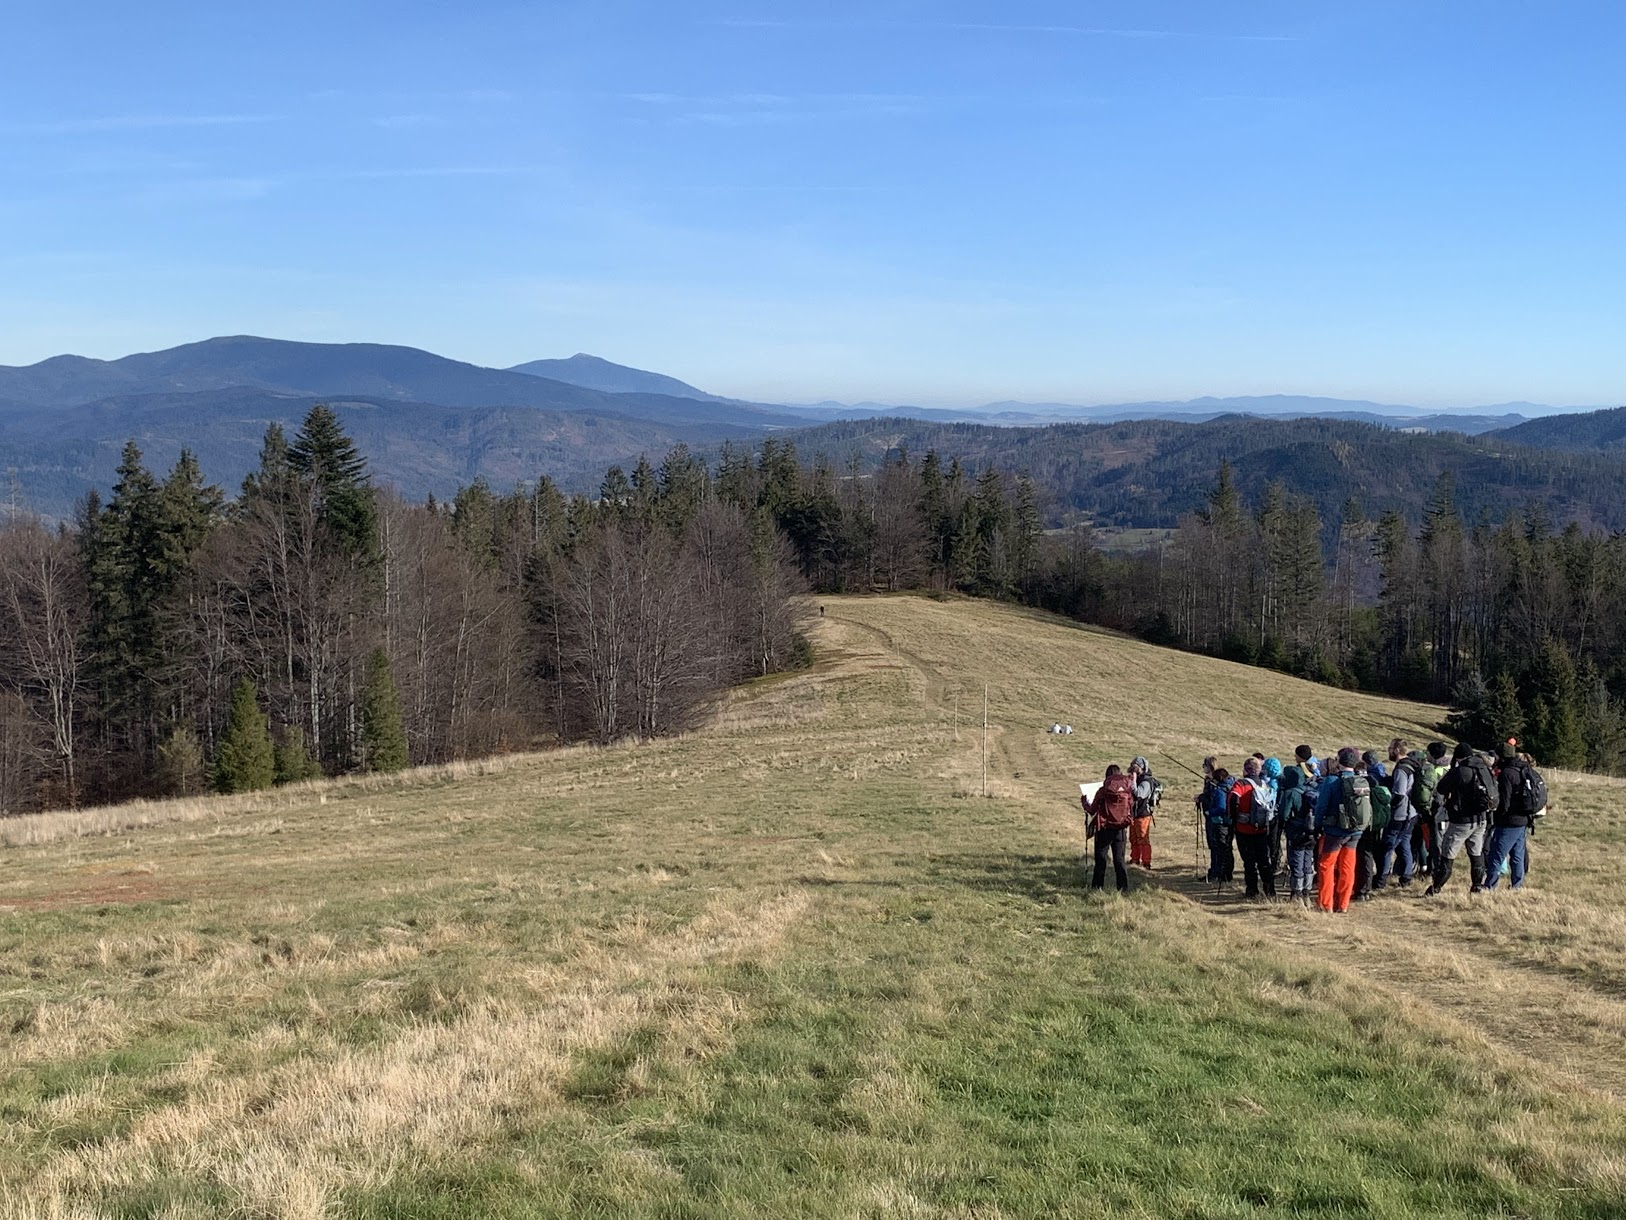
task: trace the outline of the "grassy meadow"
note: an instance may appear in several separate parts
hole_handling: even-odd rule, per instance
[[[1191,767],[1204,756],[1431,738],[1440,709],[1333,691],[1265,672],[1178,654],[1012,607],[908,598],[830,598],[815,623],[816,667],[741,690],[688,737],[227,797],[0,823],[0,1217],[954,1217],[1574,1217],[1626,1216],[1626,925],[1619,874],[1626,783],[1553,774],[1554,813],[1533,844],[1529,889],[1469,898],[1465,879],[1440,900],[1389,891],[1340,918],[1213,893],[1196,880]],[[1082,891],[1077,783],[1144,752],[1169,787],[1153,863],[1127,898]],[[990,700],[986,800],[981,727],[985,682]]]

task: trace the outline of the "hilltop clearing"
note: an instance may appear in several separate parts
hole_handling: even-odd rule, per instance
[[[1626,961],[1616,868],[1625,785],[1554,774],[1555,813],[1535,844],[1531,890],[1478,900],[1385,895],[1340,920],[1209,893],[1195,883],[1187,765],[1206,755],[1430,736],[1440,709],[1349,694],[986,603],[831,597],[816,622],[817,665],[734,693],[701,731],[676,739],[165,806],[43,816],[0,826],[0,1181],[0,1216],[750,1216],[1611,1217],[1626,1191],[1626,1072],[1620,1054]],[[1080,893],[1077,782],[1139,751],[1170,784],[1154,870],[1126,900]],[[988,799],[980,798],[983,683],[990,700]]]

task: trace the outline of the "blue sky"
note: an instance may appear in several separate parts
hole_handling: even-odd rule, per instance
[[[940,0],[494,3],[58,4],[21,0],[5,7],[7,66],[0,86],[0,363],[26,363],[66,350],[105,358],[227,333],[404,343],[493,366],[584,350],[743,397],[969,403],[1008,398],[1080,402],[1286,391],[1452,406],[1512,400],[1613,404],[1626,396],[1626,3],[1299,1],[1116,3]]]

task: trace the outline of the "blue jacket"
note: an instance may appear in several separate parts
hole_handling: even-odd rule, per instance
[[[1318,832],[1334,840],[1352,844],[1360,839],[1362,831],[1342,831],[1337,824],[1338,805],[1342,794],[1342,777],[1356,775],[1354,768],[1342,768],[1321,783],[1318,794],[1315,815],[1315,827]]]

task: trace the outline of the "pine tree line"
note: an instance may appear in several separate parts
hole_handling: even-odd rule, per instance
[[[52,532],[36,520],[12,520],[0,533],[0,813],[150,795],[243,790],[357,770],[385,771],[580,738],[604,741],[683,728],[720,687],[806,659],[791,595],[801,587],[790,545],[769,513],[723,497],[705,464],[680,448],[656,471],[643,462],[630,479],[613,469],[599,498],[566,498],[548,479],[501,496],[477,481],[448,503],[409,504],[372,486],[366,463],[328,408],[314,407],[293,439],[270,427],[256,468],[230,503],[187,452],[162,480],[146,469],[137,445],[127,444],[109,497],[90,496],[72,527]]]
[[[1130,558],[1102,557],[1089,543],[1087,526],[1050,542],[1037,604],[1172,645],[1273,668],[1321,682],[1451,704],[1451,732],[1482,748],[1517,735],[1543,764],[1626,773],[1626,534],[1590,533],[1574,522],[1557,531],[1538,507],[1494,525],[1484,514],[1469,524],[1459,511],[1453,475],[1440,475],[1419,529],[1411,529],[1397,511],[1368,521],[1356,501],[1346,502],[1335,530],[1327,531],[1313,503],[1267,483],[1250,511],[1228,464],[1223,463],[1204,509],[1183,519],[1169,542]]]

